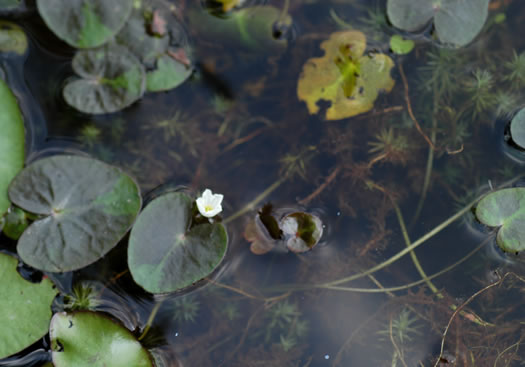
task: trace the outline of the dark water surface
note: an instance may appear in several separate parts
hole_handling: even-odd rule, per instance
[[[146,201],[167,190],[183,187],[195,193],[208,188],[224,195],[223,214],[230,240],[226,259],[212,278],[180,293],[154,297],[137,287],[126,270],[127,237],[102,260],[73,274],[50,275],[64,293],[71,293],[74,286],[91,287],[98,296],[97,310],[108,312],[140,336],[153,309],[157,313],[143,343],[167,366],[433,366],[441,354],[439,366],[522,366],[525,362],[524,341],[525,284],[512,274],[525,275],[520,256],[504,254],[495,244],[494,233],[476,221],[471,211],[448,224],[409,255],[370,275],[329,288],[329,283],[372,268],[406,248],[402,224],[412,243],[437,227],[481,194],[506,183],[521,186],[525,153],[508,143],[507,124],[524,102],[525,58],[513,67],[512,60],[525,50],[523,27],[525,8],[520,0],[493,1],[486,26],[473,43],[461,49],[449,49],[432,40],[430,27],[415,35],[416,48],[406,56],[393,55],[388,46],[390,36],[399,32],[387,22],[384,1],[350,0],[291,0],[288,11],[294,25],[283,30],[289,44],[284,49],[245,49],[184,19],[196,71],[189,80],[171,92],[149,94],[122,112],[98,116],[82,115],[64,104],[60,92],[65,80],[72,75],[70,63],[74,51],[55,38],[35,15],[18,20],[30,37],[31,50],[23,64],[2,63],[8,81],[20,99],[29,130],[29,161],[62,151],[85,154],[119,166],[138,180]],[[396,84],[390,93],[381,93],[370,112],[337,121],[325,121],[321,114],[311,116],[296,92],[302,67],[309,58],[323,55],[318,45],[346,25],[366,34],[369,52],[387,53],[395,63],[391,74]],[[321,243],[303,255],[275,249],[264,255],[253,255],[243,231],[265,202],[279,208],[306,210],[319,215],[325,226]],[[28,351],[4,361],[0,365],[38,365],[46,357],[46,340]],[[423,278],[414,263],[418,263],[426,274],[444,273],[428,282],[388,292],[385,288],[409,285]],[[405,93],[407,89],[411,108],[425,135],[434,142],[433,152],[409,115]],[[186,11],[203,11],[201,5],[186,1]],[[14,242],[2,237],[2,248],[14,252]],[[501,12],[507,16],[501,24],[494,20]],[[265,1],[282,10],[282,1]],[[476,249],[468,259],[447,269]],[[447,333],[441,353],[442,338],[448,324]],[[237,217],[242,208],[251,209]]]

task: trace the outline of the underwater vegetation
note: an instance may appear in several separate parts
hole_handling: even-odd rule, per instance
[[[523,366],[523,341],[525,192],[522,169],[525,162],[525,115],[523,107],[525,79],[525,44],[519,36],[525,9],[517,0],[376,1],[354,0],[205,0],[193,2],[185,0],[12,0],[0,1],[0,249],[0,318],[5,332],[0,336],[0,365],[63,366],[332,366]]]

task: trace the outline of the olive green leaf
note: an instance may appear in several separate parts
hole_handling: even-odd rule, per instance
[[[141,199],[137,184],[118,168],[91,158],[64,155],[45,158],[32,163],[19,173],[10,185],[9,196],[13,203],[28,212],[39,215],[39,219],[32,223],[23,233],[18,242],[17,251],[24,262],[38,269],[53,272],[72,271],[89,265],[102,257],[118,243],[132,225],[140,209]]]

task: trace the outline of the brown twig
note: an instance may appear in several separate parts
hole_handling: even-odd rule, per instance
[[[525,282],[525,279],[521,277],[514,273],[509,272],[505,274],[501,277],[495,282],[479,290],[468,298],[465,302],[458,307],[456,309],[449,320],[445,329],[443,335],[441,343],[440,353],[434,365],[434,367],[438,366],[443,356],[445,340],[449,329],[455,317],[471,302],[481,294],[488,290],[492,288],[500,285],[508,276],[512,275],[519,279],[520,281]]]
[[[415,116],[413,112],[410,100],[408,83],[404,72],[402,64],[399,64],[399,68],[400,74],[401,75],[404,86],[405,92],[405,98],[407,106],[408,112],[415,125],[415,126],[418,131],[423,137],[429,145],[431,148],[435,150],[435,147],[433,143],[428,136],[424,133]]]
[[[328,185],[336,178],[338,174],[341,170],[341,166],[337,166],[334,170],[325,180],[318,188],[305,198],[299,201],[300,206],[301,205],[306,205],[325,190]]]
[[[256,130],[244,137],[236,139],[223,150],[223,153],[228,151],[234,148],[239,145],[243,144],[247,142],[261,134],[268,127],[264,126]]]

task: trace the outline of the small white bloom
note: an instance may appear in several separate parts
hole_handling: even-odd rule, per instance
[[[298,223],[296,219],[290,216],[286,216],[281,222],[281,229],[284,234],[290,236],[296,237],[297,235],[298,227]]]
[[[221,203],[223,199],[223,194],[213,194],[211,190],[205,189],[201,197],[197,198],[196,201],[197,207],[201,215],[210,218],[220,213],[222,209]]]

